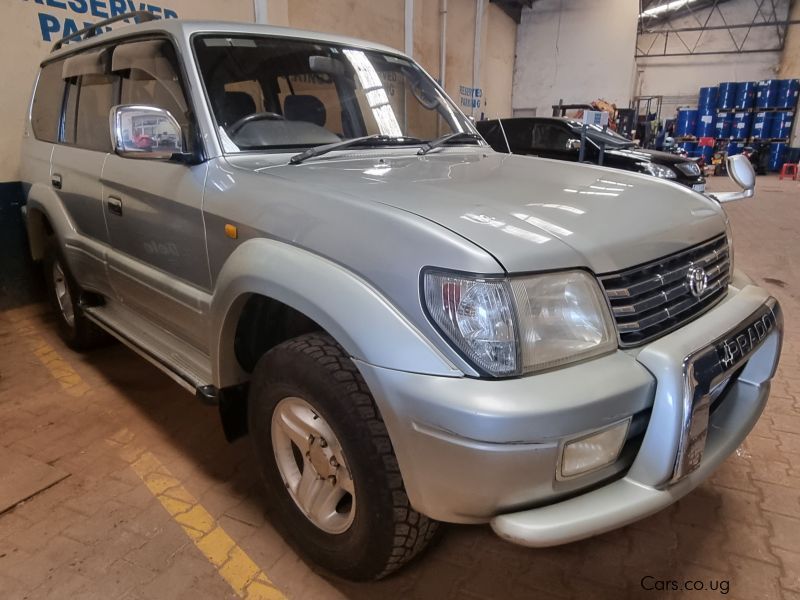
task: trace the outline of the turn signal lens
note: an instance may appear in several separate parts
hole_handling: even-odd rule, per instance
[[[518,369],[517,340],[510,286],[504,279],[489,280],[430,272],[425,275],[424,292],[427,309],[435,322],[461,351],[482,369],[495,376],[516,374]]]

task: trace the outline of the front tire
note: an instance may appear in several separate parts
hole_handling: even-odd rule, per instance
[[[388,433],[367,386],[354,364],[330,336],[314,332],[288,341],[267,352],[256,365],[249,395],[248,418],[252,444],[266,485],[267,499],[274,516],[274,523],[299,552],[312,562],[340,576],[354,580],[380,579],[409,561],[423,549],[434,536],[439,524],[410,507]]]

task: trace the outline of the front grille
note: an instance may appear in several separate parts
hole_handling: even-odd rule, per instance
[[[656,261],[617,273],[600,276],[616,322],[621,347],[629,347],[640,345],[677,328],[701,314],[715,304],[725,296],[730,278],[730,259],[726,236],[722,235],[712,240]],[[690,290],[687,273],[694,267],[703,267],[707,276],[707,288],[699,297],[695,297]]]

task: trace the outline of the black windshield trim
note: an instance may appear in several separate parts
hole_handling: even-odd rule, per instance
[[[274,153],[280,153],[283,151],[308,150],[319,145],[315,144],[284,144],[282,145],[256,146],[240,146],[241,152],[231,153],[233,156],[243,153],[264,152],[277,151]],[[379,140],[378,143],[374,143],[364,144],[370,148],[391,147],[399,147],[420,146],[427,141],[409,137],[404,139],[410,140],[408,142],[392,141],[383,141]],[[357,147],[357,144],[350,147]]]

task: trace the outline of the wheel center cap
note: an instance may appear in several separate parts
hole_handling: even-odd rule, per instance
[[[323,438],[315,438],[309,446],[307,456],[312,466],[315,470],[323,479],[335,474],[336,468],[332,465],[336,464],[334,454]]]

